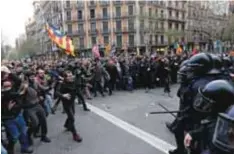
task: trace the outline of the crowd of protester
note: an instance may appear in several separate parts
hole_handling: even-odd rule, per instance
[[[92,58],[60,58],[34,57],[25,60],[7,61],[2,61],[1,71],[2,99],[1,97],[2,117],[2,130],[6,135],[6,140],[2,139],[2,146],[5,147],[9,154],[13,154],[15,144],[19,139],[21,146],[21,152],[26,153],[33,153],[32,147],[34,138],[40,138],[42,142],[51,142],[47,135],[47,116],[54,114],[61,101],[63,105],[63,112],[67,114],[67,119],[64,125],[65,128],[72,133],[74,141],[81,142],[82,140],[81,136],[78,134],[74,125],[74,117],[75,111],[74,103],[77,97],[77,103],[82,103],[84,111],[89,111],[85,101],[88,99],[95,99],[99,94],[103,97],[107,97],[107,95],[112,95],[114,90],[122,90],[133,91],[134,89],[143,88],[147,91],[157,87],[164,87],[164,92],[170,93],[170,83],[177,83],[177,72],[181,63],[191,56],[186,54],[178,55],[169,53],[165,55],[141,56],[131,55],[127,57],[123,56],[114,57]]]

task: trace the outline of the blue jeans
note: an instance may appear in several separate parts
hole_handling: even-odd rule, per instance
[[[7,152],[5,148],[1,145],[1,154],[7,154]]]
[[[23,117],[22,113],[21,113],[14,119],[12,119],[4,121],[4,125],[9,135],[8,137],[11,142],[16,143],[18,140],[19,139],[21,146],[21,150],[25,150],[29,147],[28,140],[27,132],[26,123]]]
[[[48,114],[51,113],[52,106],[53,100],[51,95],[47,94],[45,96],[44,106],[45,104],[46,111]]]

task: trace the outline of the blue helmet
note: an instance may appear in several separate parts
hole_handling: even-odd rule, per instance
[[[233,105],[225,112],[227,113],[220,113],[217,120],[215,129],[212,141],[213,145],[217,148],[224,153],[228,153],[233,154],[234,152],[234,105]]]

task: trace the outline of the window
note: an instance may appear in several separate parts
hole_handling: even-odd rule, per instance
[[[158,35],[155,35],[155,44],[159,43],[158,42]]]
[[[116,28],[117,30],[121,30],[122,28],[121,24],[121,20],[117,20],[119,21],[116,21]]]
[[[68,24],[67,23],[68,33],[72,33],[72,24]]]
[[[117,35],[117,40],[116,38],[117,42],[117,47],[122,47],[122,36],[121,35]]]
[[[103,30],[104,32],[108,32],[108,21],[104,21],[103,24]]]
[[[96,10],[92,9],[90,11],[90,16],[91,18],[95,18],[95,11]]]
[[[185,13],[182,13],[182,19],[185,19]]]
[[[176,18],[179,18],[179,12],[176,12]]]
[[[140,28],[143,29],[144,29],[144,20],[140,20]]]
[[[152,42],[153,36],[151,34],[150,37],[149,43],[152,44]]]
[[[183,32],[185,29],[185,25],[183,23],[181,28]]]
[[[129,35],[129,44],[130,46],[134,46],[134,35]]]
[[[134,20],[133,19],[129,19],[128,22],[128,28],[129,30],[133,30],[134,28]]]
[[[116,7],[116,16],[119,17],[121,16],[121,7]]]
[[[129,6],[128,7],[128,13],[129,15],[133,15],[133,6],[131,5]]]
[[[164,36],[162,34],[160,37],[161,44],[164,44]]]
[[[82,11],[80,9],[78,12],[78,19],[82,19]]]
[[[171,6],[171,1],[168,1],[168,5]]]
[[[161,29],[164,29],[164,22],[161,22]]]
[[[78,31],[80,32],[84,32],[83,25],[84,24],[78,24]]]
[[[67,20],[71,20],[71,11],[67,11],[66,13],[67,17]]]
[[[152,14],[152,8],[149,8],[149,15],[151,18]]]
[[[175,5],[178,6],[178,1],[175,1]]]
[[[94,5],[96,3],[94,1],[90,1],[90,5]]]
[[[103,8],[103,17],[107,17],[108,15],[107,16],[108,12],[107,14],[107,8]]]
[[[104,36],[104,44],[109,44],[109,36]]]
[[[91,30],[92,32],[96,31],[96,23],[94,22],[92,23],[91,24]]]
[[[66,1],[66,7],[68,7],[69,9],[70,5],[70,1]]]
[[[161,17],[165,16],[164,15],[164,11],[162,9],[161,11]]]
[[[169,29],[172,29],[172,23],[168,23],[170,24],[168,25]]]
[[[162,1],[160,1],[160,5],[162,5],[163,7],[164,3],[163,1]]]
[[[176,30],[179,30],[179,26],[177,22],[175,26]]]
[[[155,16],[158,16],[158,10],[156,8],[155,12]]]
[[[143,43],[144,45],[144,35],[141,35],[140,41],[142,45]]]
[[[158,29],[158,22],[155,22],[155,29]]]
[[[153,24],[153,22],[151,20],[149,23],[149,28],[151,31]]]
[[[79,38],[80,47],[83,48],[84,48],[84,38],[82,37]]]
[[[92,45],[95,45],[96,43],[96,37],[92,37],[91,40],[92,41]]]
[[[143,6],[140,6],[140,13],[142,16],[143,12]]]
[[[170,9],[169,14],[170,18],[172,15],[172,11]]]

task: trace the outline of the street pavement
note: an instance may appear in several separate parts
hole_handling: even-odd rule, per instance
[[[156,88],[147,93],[142,89],[131,92],[125,91],[115,91],[112,96],[104,96],[106,97],[99,96],[88,102],[92,112],[84,112],[81,105],[76,105],[76,127],[78,131],[83,138],[83,143],[77,143],[73,141],[71,133],[64,131],[63,125],[67,116],[61,113],[61,107],[57,110],[56,114],[48,116],[48,136],[51,138],[52,142],[48,144],[39,142],[39,139],[35,139],[34,154],[164,154],[169,149],[175,146],[174,137],[167,129],[165,126],[165,122],[174,120],[172,115],[168,114],[152,115],[146,116],[146,113],[150,111],[165,111],[157,104],[160,103],[169,109],[174,110],[178,109],[178,103],[179,101],[176,94],[179,85],[171,85],[171,91],[172,98],[168,97],[167,95],[163,96],[163,88]]]

